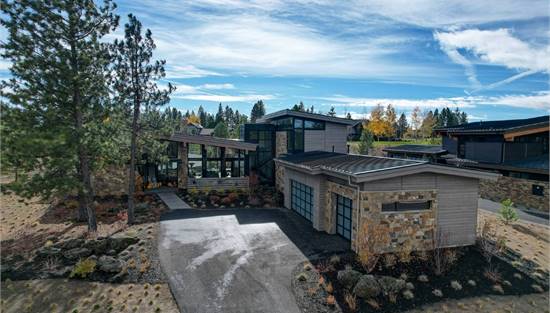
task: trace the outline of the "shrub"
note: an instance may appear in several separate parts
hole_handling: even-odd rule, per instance
[[[396,263],[397,258],[394,254],[388,253],[383,255],[383,262],[385,267],[388,268],[392,268]]]
[[[491,266],[484,271],[483,275],[492,282],[495,283],[500,282],[502,278],[497,268],[494,268]]]
[[[398,251],[397,254],[399,261],[400,262],[406,264],[410,262],[412,258],[411,259],[412,247],[412,243],[408,240],[402,244],[402,245]]]
[[[501,285],[497,284],[495,285],[493,285],[492,289],[494,289],[492,290],[501,294],[504,294],[504,291]]]
[[[442,231],[438,229],[435,234],[432,238],[432,242],[433,250],[432,249],[433,256],[432,263],[433,261],[434,272],[437,276],[441,275],[449,269],[452,264],[456,261],[456,253],[454,256],[454,260],[452,253],[447,253],[445,248],[442,248],[447,245],[448,237],[448,233]]]
[[[468,282],[467,282],[470,286],[474,287],[478,284],[473,280],[468,280]]]
[[[406,289],[410,290],[414,290],[414,284],[410,282],[407,282],[405,286]]]
[[[349,292],[346,292],[344,296],[344,300],[350,310],[351,311],[353,312],[357,310],[357,300],[355,295]]]
[[[297,275],[296,278],[299,281],[306,281],[307,279],[307,275],[305,273],[301,273]]]
[[[96,265],[96,261],[95,261],[91,259],[84,259],[86,260],[81,260],[76,263],[70,275],[71,278],[76,276],[80,276],[82,278],[86,278],[89,274],[94,272]]]
[[[435,289],[431,292],[437,297],[443,297],[443,294],[441,290],[439,289]]]
[[[405,299],[410,300],[414,298],[414,294],[409,290],[406,290],[402,293]]]
[[[369,299],[365,302],[368,304],[374,309],[377,310],[381,307],[380,306],[376,300],[373,299]]]
[[[358,260],[361,264],[366,272],[370,273],[376,266],[380,257],[380,249],[388,245],[389,241],[389,235],[385,228],[378,224],[375,224],[371,222],[366,222],[361,225],[357,240],[358,256]]]
[[[329,260],[330,264],[334,266],[340,263],[340,256],[336,255],[332,255]]]
[[[334,306],[336,303],[335,297],[333,295],[329,295],[328,297],[327,295],[326,301],[329,306]]]
[[[421,282],[425,282],[423,283],[429,282],[429,280],[427,276],[427,275],[422,274],[418,276],[417,280]]]
[[[327,283],[329,284],[326,284],[324,288],[327,293],[331,294],[335,291],[334,290],[333,286],[331,282]]]
[[[462,286],[458,281],[454,280],[450,282],[452,283],[450,284],[453,289],[457,291],[462,290]]]
[[[513,207],[513,203],[510,199],[506,199],[501,202],[501,207],[499,211],[500,217],[500,218],[506,226],[507,225],[518,220],[518,215],[516,211]]]

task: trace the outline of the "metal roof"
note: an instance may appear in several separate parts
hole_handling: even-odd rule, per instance
[[[168,137],[163,139],[170,141],[190,143],[195,144],[203,144],[209,146],[223,147],[228,148],[252,151],[256,151],[257,144],[237,140],[201,135],[190,135],[177,132]]]
[[[272,113],[266,115],[256,121],[258,123],[263,123],[271,121],[271,120],[288,116],[291,117],[297,117],[334,123],[347,125],[350,126],[356,125],[357,121],[355,120],[330,116],[321,114],[303,112],[286,109]]]
[[[448,152],[440,146],[436,145],[398,145],[400,146],[387,147],[381,150],[388,152],[396,152],[407,153],[428,154],[442,154]]]
[[[550,116],[547,115],[538,117],[525,119],[504,120],[490,121],[483,121],[470,123],[449,127],[444,127],[433,129],[437,132],[450,133],[503,133],[509,131],[514,131],[520,129],[526,128],[541,127],[549,125]]]
[[[313,151],[304,153],[282,157],[279,160],[291,163],[312,169],[318,168],[345,174],[357,175],[365,173],[403,167],[420,165],[427,163],[424,161],[419,161],[393,158],[369,156],[317,151]]]

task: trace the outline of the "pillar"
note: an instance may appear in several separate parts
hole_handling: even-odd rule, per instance
[[[188,175],[188,144],[186,143],[179,143],[178,146],[178,157],[181,161],[179,165],[178,174],[178,188],[181,189],[187,189]]]

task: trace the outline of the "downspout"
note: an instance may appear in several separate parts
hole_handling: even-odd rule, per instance
[[[357,213],[358,218],[357,222],[356,237],[360,230],[360,226],[361,228],[360,221],[362,220],[361,213],[361,204],[360,189],[360,185],[352,183],[351,180],[351,176],[352,175],[348,176],[348,183],[351,187],[355,187],[356,191],[356,199],[358,214]],[[357,238],[353,238],[355,243],[357,244]],[[355,247],[355,250],[357,250],[357,247]],[[352,215],[353,217],[353,212]]]

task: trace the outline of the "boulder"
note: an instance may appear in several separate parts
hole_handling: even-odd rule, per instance
[[[141,212],[145,211],[149,209],[149,204],[146,202],[142,202],[135,205],[135,212]]]
[[[59,248],[64,250],[68,250],[80,247],[84,244],[85,240],[83,239],[68,239],[63,241],[55,243],[54,246],[54,247]]]
[[[124,263],[121,261],[113,257],[104,255],[99,258],[97,262],[97,266],[99,269],[101,271],[109,273],[118,273],[122,270]]]
[[[366,299],[371,298],[378,296],[381,292],[381,288],[376,278],[372,275],[363,275],[359,280],[355,286],[353,290],[355,294],[359,297]]]
[[[76,248],[68,250],[63,252],[63,256],[67,259],[72,260],[77,260],[81,258],[84,258],[91,255],[92,251],[86,248],[82,247],[83,248]]]
[[[46,246],[48,247],[43,247],[37,250],[36,253],[38,257],[42,258],[53,257],[57,257],[61,255],[62,253],[62,249],[60,248],[55,247],[51,246]]]
[[[125,249],[129,246],[138,242],[139,240],[140,239],[134,237],[124,236],[125,237],[120,237],[110,238],[109,241],[109,250],[111,249],[116,251],[119,252]]]
[[[84,247],[90,250],[95,254],[102,255],[100,254],[105,254],[109,249],[109,243],[108,239],[100,239],[96,240],[88,240],[84,245]]]
[[[350,290],[354,288],[354,287],[361,277],[361,273],[352,269],[345,269],[347,270],[342,270],[337,272],[337,278],[340,284],[346,288]]]
[[[380,286],[382,291],[386,294],[395,294],[406,288],[406,282],[403,280],[388,276],[382,276],[378,278],[378,283]]]

